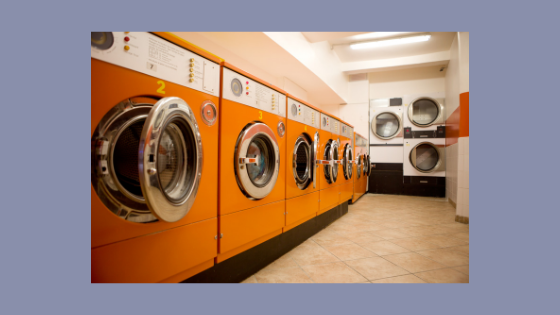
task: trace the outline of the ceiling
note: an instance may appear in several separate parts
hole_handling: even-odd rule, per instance
[[[389,59],[421,55],[449,50],[455,36],[455,32],[428,32],[432,35],[429,41],[424,42],[412,43],[401,45],[354,50],[350,48],[349,44],[359,42],[387,39],[398,37],[414,35],[416,33],[410,32],[403,34],[387,34],[390,36],[369,39],[363,38],[365,34],[361,35],[354,35],[343,37],[329,36],[325,33],[324,38],[332,38],[327,41],[332,45],[335,52],[339,57],[341,62],[352,62],[370,60]],[[382,32],[369,33],[374,36]],[[339,33],[343,35],[348,33]]]

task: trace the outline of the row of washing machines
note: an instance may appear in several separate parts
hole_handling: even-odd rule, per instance
[[[351,125],[222,60],[218,57],[169,33],[97,32],[91,34],[91,176],[92,282],[176,282],[186,279],[295,227],[345,202],[354,201],[365,192],[370,162],[365,138],[354,133]]]
[[[370,179],[372,183],[370,192],[427,196],[438,197],[445,197],[445,117],[444,113],[445,97],[444,92],[434,93],[412,94],[400,97],[381,99],[374,99],[370,101],[370,154],[375,157],[372,161],[375,175]]]

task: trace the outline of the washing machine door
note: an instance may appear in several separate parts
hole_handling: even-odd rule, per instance
[[[323,160],[318,160],[317,162],[318,164],[323,165],[325,178],[329,184],[333,182],[332,180],[333,176],[333,170],[334,162],[333,157],[334,153],[333,146],[333,142],[332,140],[328,140],[326,145],[325,146],[325,150],[323,154]]]
[[[443,117],[443,105],[435,99],[427,97],[423,97],[417,99],[410,103],[408,107],[408,116],[410,121],[415,125],[419,127],[425,127],[430,126],[434,124],[442,123]]]
[[[175,222],[184,217],[190,210],[195,200],[199,187],[203,163],[203,150],[200,132],[194,115],[188,104],[179,97],[167,97],[158,101],[153,107],[146,118],[141,134],[138,157],[139,177],[140,186],[147,206],[158,219],[169,222]]]
[[[314,190],[316,188],[317,174],[317,169],[319,165],[317,158],[319,143],[320,139],[319,132],[315,132],[314,139],[312,149],[312,170],[313,176],[313,186]]]
[[[352,159],[353,155],[353,151],[351,146],[350,144],[346,144],[344,149],[343,162],[343,174],[346,180],[353,178],[352,177],[352,165],[354,161]]]
[[[371,123],[371,129],[374,135],[381,139],[386,140],[392,139],[400,134],[402,129],[402,120],[401,115],[394,112],[388,111],[380,113],[374,117]]]
[[[432,143],[428,142],[422,142],[414,146],[410,152],[409,157],[410,162],[417,171],[424,173],[430,173],[438,171],[444,170],[444,162],[445,154],[443,145],[436,145]]]
[[[333,164],[331,172],[332,176],[331,177],[333,183],[337,181],[338,175],[338,167],[341,163],[342,165],[342,160],[339,160],[339,142],[337,141],[332,141],[332,150],[333,150],[332,154]]]
[[[265,124],[260,122],[252,122],[245,126],[238,138],[235,149],[234,158],[234,168],[238,185],[244,194],[250,199],[257,200],[264,198],[272,191],[278,178],[280,162],[280,155],[278,143],[275,135],[272,129]]]
[[[304,190],[308,187],[312,180],[313,166],[312,168],[313,150],[312,144],[307,135],[302,133],[297,139],[294,146],[293,153],[292,162],[292,166],[293,176],[297,186],[300,190]]]
[[[365,166],[365,174],[368,176],[370,176],[371,172],[371,165],[370,156],[371,155],[367,154],[365,156],[364,168]]]
[[[357,174],[357,179],[360,179],[362,174],[362,155],[358,155],[356,158],[357,162],[356,163],[357,167],[357,171],[356,176]]]

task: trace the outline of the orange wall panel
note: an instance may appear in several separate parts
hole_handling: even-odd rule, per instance
[[[469,92],[465,92],[465,93],[460,94],[460,118],[459,137],[469,137]]]

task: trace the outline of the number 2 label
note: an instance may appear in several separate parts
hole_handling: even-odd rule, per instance
[[[165,86],[165,82],[161,80],[157,81],[157,85],[158,84],[161,86],[159,87],[161,88],[157,89],[157,93],[163,94],[167,93],[164,90]]]

